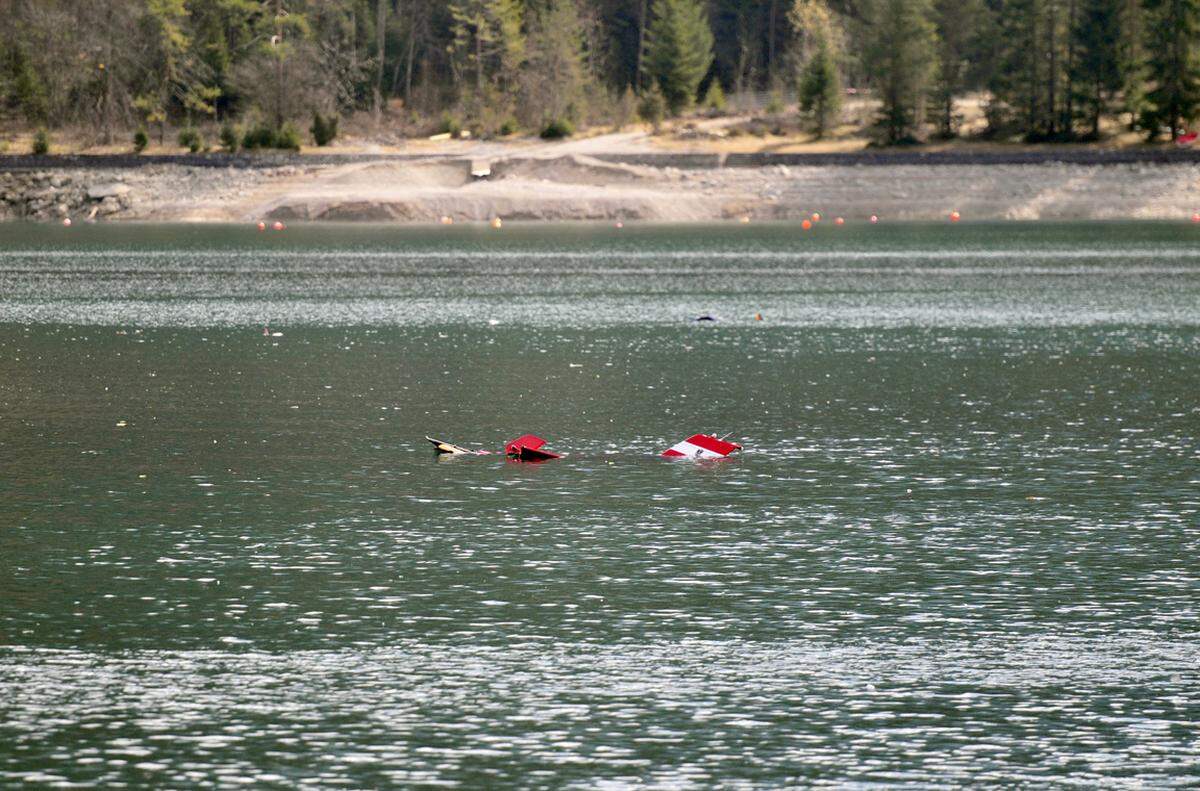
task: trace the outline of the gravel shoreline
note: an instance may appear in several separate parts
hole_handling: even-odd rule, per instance
[[[537,221],[592,220],[702,221],[720,219],[799,219],[817,211],[829,217],[864,218],[872,214],[892,220],[934,220],[958,210],[965,219],[1014,220],[1185,219],[1200,208],[1200,158],[1189,151],[1153,151],[1173,154],[1169,161],[1059,161],[1049,150],[1039,162],[1003,162],[983,156],[987,163],[910,161],[895,153],[882,154],[889,162],[855,156],[852,164],[813,161],[841,155],[775,155],[766,166],[679,167],[700,163],[699,155],[585,155],[483,157],[346,157],[324,164],[310,157],[254,160],[253,165],[198,165],[139,160],[137,167],[66,166],[67,158],[37,158],[64,166],[0,170],[0,219],[114,221],[242,222],[260,220],[423,222],[489,220],[494,217]],[[470,172],[484,162],[491,174],[477,179]]]

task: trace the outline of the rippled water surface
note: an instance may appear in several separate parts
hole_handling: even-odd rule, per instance
[[[785,226],[471,229],[293,228],[279,235],[232,227],[0,227],[0,784],[180,786],[747,787],[820,784],[1194,786],[1200,778],[1200,229],[1162,224],[821,227],[808,234]],[[490,457],[436,459],[424,434],[492,449],[531,430],[566,458],[537,466]],[[732,432],[747,451],[724,463],[667,462],[655,454],[693,431]]]

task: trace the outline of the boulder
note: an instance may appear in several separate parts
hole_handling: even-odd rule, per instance
[[[120,198],[126,195],[130,192],[130,188],[124,184],[113,182],[94,185],[88,188],[87,193],[88,198],[92,200],[101,200],[111,197]]]

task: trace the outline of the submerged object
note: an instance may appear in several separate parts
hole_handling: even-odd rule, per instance
[[[544,439],[531,434],[525,434],[507,443],[504,448],[504,455],[515,460],[535,462],[561,458],[561,455],[543,449],[546,443]],[[458,456],[467,455],[491,455],[492,451],[476,449],[471,449],[426,435],[425,439],[433,445],[438,454]]]
[[[547,441],[533,434],[525,434],[506,444],[505,449],[505,455],[516,460],[537,462],[561,458],[561,455],[542,449]]]
[[[463,455],[487,455],[490,451],[480,450],[472,450],[441,440],[426,436],[425,439],[434,445],[436,451],[440,454]]]
[[[690,458],[709,459],[726,458],[734,452],[743,449],[740,444],[729,442],[714,435],[700,434],[694,434],[663,452],[661,456],[671,458]]]
[[[703,314],[693,319],[693,321],[698,322],[715,322],[719,320],[716,317],[710,314]]]

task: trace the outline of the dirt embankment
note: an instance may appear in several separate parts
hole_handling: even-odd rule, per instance
[[[970,219],[1176,219],[1200,208],[1200,161],[1193,157],[1063,156],[956,159],[943,156],[820,160],[809,157],[769,157],[739,163],[711,156],[614,156],[540,152],[467,157],[299,158],[292,163],[241,161],[176,164],[152,162],[129,168],[84,161],[38,170],[0,169],[0,217],[48,220],[63,217],[94,220],[243,221],[274,218],[315,221],[436,222],[445,217],[458,221],[485,221],[490,219],[702,221],[747,216],[758,219],[796,219],[817,211],[830,216],[862,217],[873,213],[891,219],[938,219],[955,209]]]

